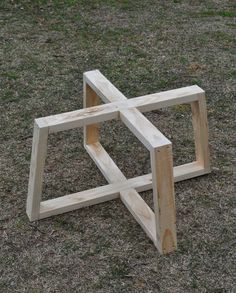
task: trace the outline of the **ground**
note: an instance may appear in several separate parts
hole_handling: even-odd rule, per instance
[[[235,86],[235,28],[236,6],[234,1],[200,0],[184,1],[84,0],[46,1],[0,0],[0,98],[1,112],[0,227],[0,292],[233,292],[234,230],[233,220],[236,213],[234,204],[235,188],[235,113],[236,109]],[[82,108],[82,73],[97,68],[120,89],[128,98],[194,84],[198,84],[206,91],[209,125],[212,172],[208,175],[175,184],[177,220],[178,251],[164,256],[159,254],[153,244],[120,201],[113,201],[35,222],[30,223],[25,211],[34,118]],[[82,139],[82,128],[50,136],[48,157],[46,162],[43,198],[50,198],[106,184],[105,180],[83,148]],[[129,178],[149,172],[150,164],[148,153],[132,134],[118,120],[102,124],[101,137],[102,143],[124,173]],[[189,107],[182,105],[145,114],[173,143],[175,165],[194,160],[194,144]],[[152,192],[146,192],[141,194],[152,207]]]

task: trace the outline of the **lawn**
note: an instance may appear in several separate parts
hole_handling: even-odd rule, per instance
[[[236,161],[235,134],[236,90],[235,51],[236,6],[234,1],[203,1],[169,0],[165,1],[91,0],[33,0],[0,0],[0,126],[0,292],[186,292],[234,292],[233,269],[235,242],[235,201]],[[197,84],[206,91],[209,127],[211,162],[212,173],[175,184],[178,248],[176,252],[164,256],[159,254],[155,247],[121,202],[116,200],[30,223],[25,213],[34,118],[41,117],[82,108],[83,71],[98,69],[129,98],[151,93]],[[52,198],[106,184],[105,180],[84,149],[82,128],[50,135],[44,178],[43,199]],[[150,172],[149,153],[124,125],[119,120],[101,124],[101,142],[128,179]],[[173,142],[174,164],[177,165],[194,160],[194,145],[190,111],[189,106],[181,105],[144,114]],[[140,194],[152,208],[152,191]]]

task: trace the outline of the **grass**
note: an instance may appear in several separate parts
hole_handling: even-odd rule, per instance
[[[234,71],[233,69],[230,73],[230,76],[235,77],[236,77],[236,68]]]
[[[235,95],[234,44],[233,23],[236,8],[228,1],[199,1],[190,5],[188,1],[168,1],[98,0],[94,1],[76,0],[56,1],[2,0],[0,4],[0,105],[1,109],[0,156],[1,163],[0,176],[0,292],[215,292],[233,292],[233,219],[235,147]],[[120,201],[113,201],[32,223],[28,221],[25,210],[34,118],[82,108],[82,72],[97,68],[120,89],[128,98],[198,83],[206,91],[209,122],[211,162],[213,168],[211,174],[175,184],[177,216],[178,249],[175,253],[165,256],[159,255],[154,246]],[[49,151],[45,168],[45,183],[43,189],[43,198],[50,198],[106,184],[105,180],[83,149],[82,128],[49,136]],[[112,121],[101,126],[101,141],[114,160],[128,178],[150,172],[149,154],[137,139],[118,121]],[[186,104],[144,114],[173,141],[174,163],[179,164],[194,159],[194,148],[190,109]],[[151,192],[143,192],[142,196],[152,208],[153,204]]]
[[[221,10],[223,11],[209,10],[204,11],[200,12],[200,15],[204,17],[213,17],[217,16],[226,17],[236,17],[236,12],[234,11],[225,11]]]
[[[11,72],[6,72],[2,74],[2,77],[5,77],[9,79],[10,80],[15,80],[20,77],[14,72],[9,71]]]

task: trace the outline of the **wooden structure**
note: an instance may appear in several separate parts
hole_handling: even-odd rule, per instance
[[[34,221],[117,198],[121,200],[154,243],[160,253],[167,253],[177,249],[175,204],[174,193],[174,182],[196,177],[210,172],[209,160],[207,115],[204,91],[196,85],[139,97],[128,99],[110,82],[97,70],[84,73],[84,109],[46,117],[35,119],[31,161],[27,205],[27,211],[30,221]],[[48,135],[52,133],[84,126],[84,146],[87,151],[109,183],[108,185],[76,193],[45,201],[41,201],[42,186]],[[130,130],[145,146],[150,152],[151,167],[152,173],[134,178],[127,179],[99,142],[99,123],[105,121],[120,118]],[[173,168],[172,144],[141,112],[149,111],[184,103],[191,103],[196,153],[196,161]],[[149,207],[137,192],[153,189],[154,211]],[[100,106],[100,99],[105,103]]]

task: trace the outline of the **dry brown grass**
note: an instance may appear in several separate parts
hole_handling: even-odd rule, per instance
[[[235,188],[235,72],[234,68],[235,6],[232,1],[117,1],[109,0],[84,1],[80,0],[54,1],[1,0],[0,5],[0,51],[1,155],[0,184],[0,292],[216,292],[233,292],[233,248],[235,244],[234,204]],[[129,97],[198,83],[206,92],[209,117],[212,174],[176,184],[178,250],[173,254],[161,256],[120,201],[114,201],[32,223],[28,221],[25,212],[32,134],[33,118],[82,108],[82,72],[99,68],[117,87]],[[49,142],[49,152],[45,172],[44,197],[48,198],[105,184],[104,179],[82,148],[82,130],[75,130],[51,136]],[[102,127],[102,142],[127,177],[131,177],[148,172],[150,168],[148,153],[120,122],[110,122]],[[189,108],[181,106],[146,114],[148,118],[173,141],[175,164],[192,160],[194,149]],[[146,191],[142,196],[152,206],[151,193]]]

